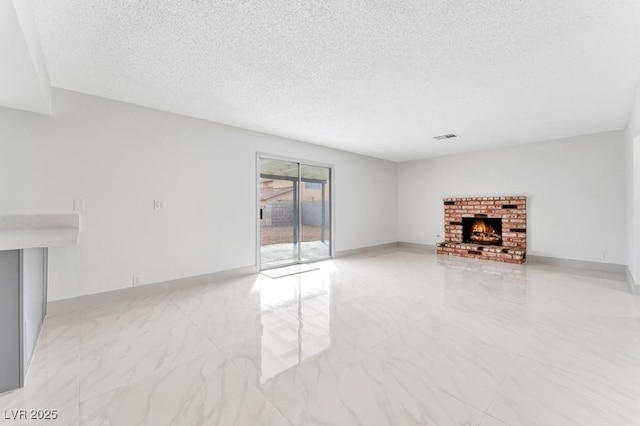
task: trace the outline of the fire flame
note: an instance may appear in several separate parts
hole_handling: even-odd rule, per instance
[[[472,232],[489,233],[496,233],[495,229],[489,225],[482,221],[477,221],[473,224],[472,231]]]

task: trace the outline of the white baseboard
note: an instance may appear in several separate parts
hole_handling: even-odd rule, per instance
[[[396,247],[399,245],[396,241],[391,243],[387,243],[373,246],[362,247],[360,248],[336,251],[334,258],[339,258],[361,254],[362,254],[378,250]]]
[[[189,286],[219,281],[258,273],[258,268],[253,265],[240,268],[162,282],[132,287],[60,300],[48,302],[47,307],[47,314],[52,315],[73,312],[110,301],[116,301],[138,296],[142,296]],[[542,264],[562,266],[566,267],[626,275],[632,294],[640,294],[640,285],[635,283],[628,267],[624,265],[556,258],[543,256],[529,255],[527,264]],[[335,259],[397,247],[408,248],[428,253],[436,253],[436,245],[404,242],[395,242],[378,245],[339,251],[335,252]]]
[[[627,267],[626,265],[605,263],[601,262],[576,260],[535,255],[527,255],[528,263],[540,263],[550,265],[554,265],[572,268],[620,274],[624,274]]]
[[[123,288],[115,290],[48,302],[47,305],[47,315],[53,315],[78,311],[85,308],[98,305],[107,302],[114,302],[134,297],[143,296],[190,286],[219,281],[255,274],[257,273],[257,269],[254,265],[241,268],[227,270],[201,275],[161,282]]]
[[[403,242],[398,242],[398,246],[401,247],[410,248],[418,250],[427,252],[436,253],[437,251],[437,246],[435,245],[417,243]]]
[[[635,295],[640,295],[640,284],[635,283],[635,281],[631,273],[630,269],[626,266],[626,273],[627,279],[629,283],[631,293]]]

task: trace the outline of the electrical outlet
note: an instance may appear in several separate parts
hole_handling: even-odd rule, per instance
[[[133,275],[132,280],[132,285],[136,285],[140,284],[140,277],[136,275]]]
[[[154,210],[164,210],[166,207],[166,201],[164,200],[154,200]]]

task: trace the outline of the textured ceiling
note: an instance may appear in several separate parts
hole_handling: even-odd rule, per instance
[[[415,1],[337,0],[309,1],[293,0],[32,0],[32,9],[53,86],[73,90],[397,161],[624,128],[640,73],[640,0],[486,0]],[[459,133],[462,138],[435,142],[431,137],[445,133]]]

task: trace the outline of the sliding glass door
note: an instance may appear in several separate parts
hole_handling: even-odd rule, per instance
[[[312,261],[330,256],[331,229],[330,224],[330,168],[301,164],[301,173],[300,203],[301,221],[301,243],[300,256],[302,261]]]
[[[260,167],[259,189],[260,197],[260,246],[261,270],[298,262],[298,238],[299,231],[297,206],[298,208],[299,163],[266,158],[260,158]]]
[[[331,254],[331,167],[261,156],[259,156],[259,247],[260,269],[265,269],[328,258]]]

